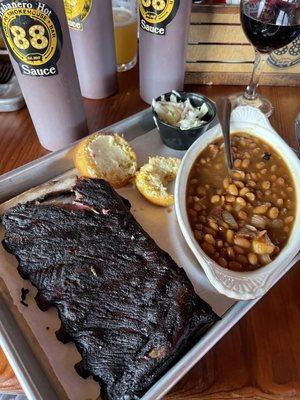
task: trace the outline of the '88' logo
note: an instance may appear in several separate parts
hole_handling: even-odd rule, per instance
[[[25,2],[16,2],[12,0],[3,0],[0,4],[0,19],[3,36],[8,49],[18,64],[22,73],[35,76],[53,75],[57,74],[57,70],[56,65],[61,53],[62,45],[62,33],[60,23],[53,9],[40,1],[28,0]]]
[[[159,11],[163,11],[166,6],[166,2],[163,0],[142,0],[142,5],[143,3],[144,7],[148,7],[152,6],[154,10]]]
[[[179,6],[180,0],[140,0],[140,12],[141,16],[147,23],[165,26],[173,19],[177,12]]]
[[[22,27],[17,25],[13,25],[10,29],[13,36],[14,43],[19,49],[24,50],[29,49],[30,45],[35,49],[41,50],[47,48],[49,41],[45,34],[45,28],[41,25],[32,25],[28,30],[28,35],[26,31]],[[25,37],[28,36],[29,34],[29,40]]]

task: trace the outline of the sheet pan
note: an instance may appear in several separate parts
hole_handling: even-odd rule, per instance
[[[249,301],[235,301],[220,294],[210,285],[197,261],[189,250],[182,237],[177,223],[175,213],[150,205],[138,195],[132,187],[120,189],[120,193],[131,201],[133,213],[137,219],[163,249],[168,251],[178,264],[185,269],[194,286],[197,293],[209,303],[222,318],[170,369],[152,387],[141,400],[152,400],[161,399],[235,324],[254,306],[258,299]],[[57,376],[57,372],[48,365],[47,356],[39,357],[41,350],[36,348],[40,344],[27,337],[20,312],[17,295],[12,295],[4,285],[0,298],[0,343],[14,370],[29,400],[43,399],[52,400],[68,398],[72,400],[95,400],[97,396],[92,392],[92,396],[75,397],[66,384],[63,376]],[[5,201],[31,188],[56,177],[70,170],[73,166],[70,152],[72,145],[64,149],[41,158],[0,177],[0,204]],[[151,110],[148,109],[104,129],[108,132],[122,132],[127,139],[131,141],[138,155],[140,163],[146,162],[149,154],[162,154],[182,157],[183,153],[169,149],[162,145],[152,119]],[[286,266],[283,274],[287,272],[297,260]],[[82,379],[74,376],[69,372],[71,379]],[[74,374],[72,362],[70,361],[70,369]],[[2,265],[0,256],[0,271]]]

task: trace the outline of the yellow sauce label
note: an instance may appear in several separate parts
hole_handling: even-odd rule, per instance
[[[160,35],[166,35],[166,27],[173,19],[177,13],[180,2],[180,0],[139,0],[140,21],[140,25],[142,29],[147,31],[153,34]]]
[[[52,9],[44,3],[35,1],[21,2],[17,2],[10,0],[6,0],[0,3],[0,16],[2,32],[7,47],[13,57],[19,65],[21,73],[25,75],[38,76],[47,76],[56,75],[58,72],[56,64],[61,54],[62,42],[62,33],[59,21],[56,15]]]
[[[279,68],[286,68],[294,66],[300,64],[300,36],[297,37],[299,38],[294,39],[294,41],[280,49],[272,52],[269,57],[268,60],[268,64],[274,67]]]
[[[65,10],[68,21],[69,27],[75,30],[83,30],[83,22],[88,16],[91,10],[92,6],[92,0],[64,0],[64,2]]]

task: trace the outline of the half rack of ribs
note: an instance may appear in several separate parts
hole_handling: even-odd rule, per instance
[[[22,277],[29,280],[39,290],[35,301],[43,311],[54,305],[57,309],[61,322],[61,327],[57,334],[58,339],[64,342],[74,342],[83,360],[74,367],[83,378],[91,375],[100,383],[102,399],[138,399],[157,380],[178,355],[184,351],[198,333],[218,319],[209,305],[197,296],[183,269],[179,268],[169,255],[158,247],[154,241],[141,227],[130,212],[130,203],[115,192],[111,186],[103,180],[78,179],[72,191],[74,198],[67,205],[59,196],[17,205],[6,212],[1,220],[7,230],[3,243],[6,250],[17,257],[19,264],[18,270]]]

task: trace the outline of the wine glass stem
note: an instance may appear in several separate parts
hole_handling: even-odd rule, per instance
[[[244,93],[244,97],[249,100],[254,100],[258,97],[257,90],[257,89],[259,82],[260,77],[265,63],[269,55],[268,53],[261,53],[257,50],[255,48],[255,57],[254,66],[253,70],[250,84],[247,87],[245,92]]]

